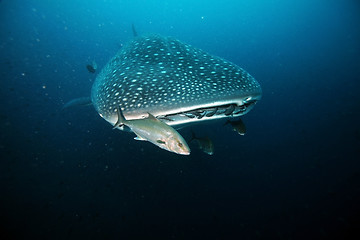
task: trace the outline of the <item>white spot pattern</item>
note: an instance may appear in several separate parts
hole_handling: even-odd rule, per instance
[[[119,105],[126,113],[137,112],[152,112],[152,109],[160,108],[165,109],[182,108],[194,105],[217,101],[235,96],[243,95],[246,93],[261,92],[260,86],[256,80],[244,70],[236,65],[223,59],[214,56],[170,37],[162,37],[155,34],[143,37],[138,37],[126,45],[110,60],[97,77],[92,89],[92,100],[97,111],[104,117],[113,115],[115,110]]]

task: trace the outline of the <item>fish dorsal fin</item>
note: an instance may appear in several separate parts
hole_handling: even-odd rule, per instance
[[[161,121],[158,119],[150,113],[148,111],[148,118],[146,119],[157,121]]]
[[[125,125],[126,120],[125,117],[124,117],[122,112],[120,106],[118,106],[117,109],[118,120],[117,121],[114,125],[113,129],[117,128],[118,127],[122,127],[120,126]]]

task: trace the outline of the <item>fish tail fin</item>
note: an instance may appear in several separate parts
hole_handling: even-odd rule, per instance
[[[92,102],[90,97],[79,97],[81,98],[77,98],[69,101],[62,107],[62,110],[66,110],[65,109],[77,106],[83,106],[92,105]]]
[[[116,127],[120,127],[125,124],[126,120],[122,112],[120,107],[118,105],[117,110],[118,119],[117,121],[114,125],[113,129],[118,128]]]
[[[189,143],[195,139],[197,138],[193,130],[191,128],[191,132],[192,136],[190,140],[188,141]]]

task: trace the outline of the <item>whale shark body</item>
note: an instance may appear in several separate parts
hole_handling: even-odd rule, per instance
[[[91,93],[91,101],[100,116],[113,125],[118,121],[117,109],[119,106],[126,120],[141,119],[147,117],[149,113],[165,123],[173,127],[182,127],[192,123],[223,118],[237,117],[248,113],[261,98],[262,92],[259,83],[248,73],[237,65],[218,57],[209,54],[204,51],[191,46],[171,37],[165,37],[154,34],[135,38],[123,47],[104,67],[98,75],[93,85]],[[120,130],[128,130],[121,126]]]

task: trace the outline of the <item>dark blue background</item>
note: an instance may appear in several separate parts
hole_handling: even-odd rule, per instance
[[[125,239],[130,238],[203,239],[207,238],[230,239],[347,239],[352,232],[359,236],[357,222],[360,216],[360,110],[360,4],[354,0],[305,0],[301,1],[273,0],[232,1],[228,0],[187,1],[133,0],[122,1],[106,0],[39,1],[1,0],[0,5],[0,111],[0,217],[0,237],[10,239],[28,239],[32,237],[55,239]],[[95,60],[100,68],[132,37],[131,26],[133,22],[140,34],[151,32],[175,37],[182,41],[229,60],[243,67],[259,81],[263,89],[263,98],[251,112],[243,117],[249,132],[243,137],[222,126],[223,122],[212,122],[193,127],[199,136],[211,136],[215,145],[215,154],[209,157],[192,145],[191,156],[181,156],[162,150],[151,144],[132,140],[133,134],[112,130],[111,125],[101,119],[91,106],[61,111],[62,104],[76,97],[89,96],[95,76],[86,71],[85,65]],[[181,129],[183,136],[190,138],[190,129]]]

